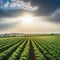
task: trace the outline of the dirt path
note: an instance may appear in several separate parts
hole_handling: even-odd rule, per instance
[[[31,40],[30,41],[30,56],[29,60],[36,60],[36,58],[34,52],[33,46]]]

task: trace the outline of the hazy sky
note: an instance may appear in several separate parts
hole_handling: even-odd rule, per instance
[[[4,33],[19,32],[26,32],[33,33],[31,32],[35,33],[34,32],[36,33],[38,32],[43,33],[41,32],[47,33],[48,31],[48,33],[52,32],[56,33],[60,33],[60,0],[0,0],[0,33]],[[30,19],[28,18],[25,18],[27,17],[28,17],[28,15],[32,16],[31,17]],[[25,21],[26,19],[30,20],[29,21]],[[25,17],[25,16],[26,14],[27,16]]]

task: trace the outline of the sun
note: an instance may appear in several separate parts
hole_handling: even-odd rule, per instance
[[[31,24],[33,21],[33,16],[30,14],[25,14],[22,18],[22,22],[25,24]]]

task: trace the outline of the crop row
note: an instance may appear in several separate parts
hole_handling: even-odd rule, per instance
[[[18,38],[18,41],[17,38],[14,38],[12,39],[12,38],[9,40],[10,42],[7,41],[9,39],[5,40],[5,43],[7,43],[5,46],[3,46],[0,48],[0,60],[60,60],[60,48],[59,47],[60,47],[60,39],[59,39],[60,37],[58,37],[58,36],[56,37],[56,36],[43,36],[43,37],[28,37],[28,38],[26,37],[26,38]],[[4,43],[4,39],[2,43]],[[0,42],[0,45],[1,45],[1,42]],[[2,44],[2,45],[4,45],[4,44]],[[15,39],[15,40],[14,39]],[[6,41],[7,41],[7,42]],[[7,43],[8,42],[8,43]],[[9,44],[8,43],[9,43]]]

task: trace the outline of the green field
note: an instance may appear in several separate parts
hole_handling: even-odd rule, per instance
[[[0,60],[60,60],[60,35],[47,35],[45,36],[35,36],[31,37],[33,36],[19,37],[10,37],[4,38],[6,37],[0,38]]]

